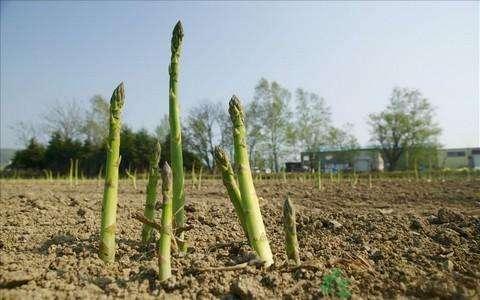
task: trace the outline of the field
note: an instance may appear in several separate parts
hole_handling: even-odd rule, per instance
[[[72,188],[64,180],[1,180],[0,241],[0,298],[98,298],[105,295],[112,297],[142,298],[171,296],[202,299],[222,297],[259,298],[317,298],[322,296],[323,276],[333,268],[340,268],[348,281],[353,298],[392,298],[396,296],[452,298],[459,297],[479,297],[480,291],[480,178],[467,178],[433,182],[402,179],[374,179],[371,189],[367,180],[361,179],[354,187],[348,180],[338,183],[325,180],[323,192],[317,189],[313,181],[290,180],[285,184],[278,180],[256,181],[257,194],[261,197],[261,207],[275,259],[273,267],[267,270],[254,265],[232,271],[208,270],[208,267],[230,266],[249,261],[253,255],[246,243],[232,206],[227,197],[225,189],[219,180],[204,180],[199,190],[188,181],[186,193],[188,224],[194,227],[188,233],[190,249],[186,257],[173,257],[174,278],[161,285],[156,279],[157,265],[153,244],[144,251],[139,245],[142,224],[131,217],[133,213],[142,212],[145,199],[145,180],[138,180],[138,191],[126,180],[120,181],[117,232],[118,247],[115,264],[105,265],[97,256],[101,202],[103,186],[94,180],[84,180]],[[303,268],[294,268],[286,265],[282,224],[282,203],[288,191],[297,209],[298,232]]]

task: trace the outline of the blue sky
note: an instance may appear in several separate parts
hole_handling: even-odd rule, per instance
[[[289,2],[275,3],[191,2],[63,1],[55,2],[1,1],[1,148],[18,146],[9,125],[19,121],[40,121],[40,114],[57,102],[76,100],[86,105],[92,95],[101,94],[109,98],[114,87],[122,80],[126,86],[125,122],[136,129],[143,127],[152,130],[168,110],[168,70],[171,30],[178,19],[182,20],[185,33],[181,72],[181,106],[184,113],[197,103],[206,99],[226,102],[234,92],[247,102],[252,98],[254,86],[261,77],[277,81],[291,90],[301,87],[323,96],[331,107],[335,125],[353,122],[356,136],[364,146],[369,140],[369,129],[366,123],[368,113],[383,110],[394,85],[419,88],[437,109],[437,119],[443,129],[441,141],[447,147],[479,146],[479,2],[422,2],[418,4],[406,2]]]

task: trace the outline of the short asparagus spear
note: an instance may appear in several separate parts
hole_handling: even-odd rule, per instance
[[[150,164],[148,182],[146,190],[146,202],[144,211],[144,215],[149,221],[154,221],[155,217],[155,210],[157,195],[157,188],[159,176],[159,168],[158,164],[160,159],[161,149],[160,143],[157,141],[156,147],[152,154],[150,158]],[[146,245],[151,241],[153,228],[144,223],[142,233],[142,244]]]
[[[223,149],[217,146],[214,150],[214,155],[216,163],[222,174],[222,179],[224,184],[226,188],[230,199],[233,205],[240,222],[242,228],[244,232],[248,241],[248,233],[247,228],[245,223],[245,219],[243,211],[241,204],[242,203],[241,194],[234,176],[234,173],[227,154]]]
[[[184,173],[183,166],[182,143],[180,118],[178,78],[179,76],[179,61],[181,52],[183,35],[183,29],[180,21],[174,26],[171,42],[171,60],[169,68],[170,81],[169,84],[169,118],[171,138],[170,143],[171,158],[173,177],[173,199],[174,221],[175,227],[184,227],[186,220],[184,205]],[[179,235],[179,245],[180,251],[185,253],[187,249],[187,245],[184,239],[184,232]]]
[[[255,251],[260,259],[263,260],[266,266],[273,264],[273,257],[267,237],[260,209],[259,202],[253,183],[246,141],[246,131],[244,121],[244,112],[239,99],[234,95],[230,101],[229,106],[229,113],[233,125],[234,145],[234,154],[235,164],[238,169],[238,175],[239,187],[242,199],[242,207],[250,241],[252,247]]]
[[[73,185],[73,178],[74,166],[74,162],[72,158],[70,158],[70,162],[69,177],[69,183],[72,188]]]
[[[300,265],[299,248],[297,237],[296,225],[295,216],[295,210],[291,201],[288,195],[284,202],[283,209],[283,220],[284,224],[285,240],[286,252],[288,259],[293,260],[296,266]]]
[[[158,254],[159,276],[159,280],[162,281],[167,280],[171,275],[171,241],[173,237],[172,218],[173,218],[172,205],[172,172],[170,167],[166,161],[162,169],[162,187],[163,203],[161,221],[161,227],[160,238],[158,242]]]
[[[100,238],[99,257],[106,262],[114,262],[116,244],[115,243],[116,220],[116,216],[118,197],[118,170],[120,162],[119,152],[120,142],[121,120],[121,114],[124,102],[124,86],[122,82],[113,92],[110,103],[109,134],[107,148],[106,172],[105,179],[104,195],[102,205],[102,212]]]

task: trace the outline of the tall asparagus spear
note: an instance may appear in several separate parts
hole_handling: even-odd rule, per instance
[[[171,60],[169,68],[170,81],[169,84],[169,118],[171,138],[170,141],[171,159],[173,175],[173,199],[174,221],[175,227],[185,227],[186,218],[184,208],[184,173],[183,166],[182,143],[179,104],[178,90],[179,62],[182,46],[183,32],[182,23],[178,21],[173,30],[171,42]],[[187,246],[183,231],[179,237],[179,248],[181,252],[186,252]]]
[[[267,237],[261,213],[258,198],[253,183],[246,141],[246,133],[244,121],[244,112],[239,99],[234,95],[231,99],[229,105],[229,112],[231,120],[233,124],[234,148],[234,157],[236,166],[238,169],[238,177],[239,185],[242,201],[242,207],[250,241],[252,247],[256,252],[259,258],[264,261],[266,266],[270,266],[273,262],[273,257]]]
[[[285,242],[287,257],[295,262],[295,265],[300,265],[299,248],[297,237],[296,225],[295,216],[295,211],[292,203],[288,195],[284,202],[283,209],[283,217],[285,237]]]
[[[163,281],[167,279],[171,276],[171,241],[173,237],[172,216],[172,172],[170,167],[166,161],[162,169],[162,188],[163,202],[161,222],[161,227],[160,238],[158,242],[158,254],[159,276],[159,280]]]
[[[157,188],[159,176],[159,163],[161,151],[161,146],[159,141],[157,141],[155,149],[150,158],[150,164],[148,182],[146,190],[146,202],[144,211],[144,215],[149,221],[154,221],[155,217],[155,210],[157,195]],[[146,245],[151,241],[153,228],[144,223],[142,233],[142,244]]]
[[[214,155],[216,163],[220,170],[221,170],[223,182],[226,188],[230,199],[233,205],[240,222],[242,228],[246,237],[249,241],[248,235],[248,231],[245,223],[245,219],[242,207],[242,201],[241,194],[234,176],[234,173],[227,154],[223,149],[218,146],[214,148]]]
[[[106,262],[114,262],[116,244],[115,243],[116,220],[116,216],[118,196],[118,170],[120,162],[119,152],[120,142],[121,120],[121,114],[124,102],[124,87],[123,82],[114,90],[110,102],[109,135],[108,140],[105,181],[104,194],[102,205],[102,212],[100,238],[99,257]]]

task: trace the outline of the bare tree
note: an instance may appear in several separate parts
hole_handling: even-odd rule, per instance
[[[219,106],[209,102],[205,102],[193,108],[189,113],[186,120],[186,125],[185,132],[187,137],[186,140],[190,149],[200,157],[204,162],[208,169],[212,169],[214,164],[213,159],[213,148],[215,144],[215,125],[218,120],[219,110]]]
[[[57,104],[50,107],[48,111],[43,115],[44,125],[46,132],[50,135],[54,132],[59,132],[62,138],[75,139],[81,138],[84,133],[84,119],[83,110],[75,100],[70,102],[66,102],[61,104],[57,102]]]
[[[13,131],[14,132],[16,137],[19,144],[25,147],[27,147],[32,139],[38,140],[41,134],[37,127],[31,122],[27,121],[21,121],[16,123],[9,126],[9,129]]]

